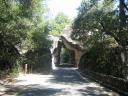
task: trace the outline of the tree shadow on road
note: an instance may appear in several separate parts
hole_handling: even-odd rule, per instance
[[[94,87],[90,86],[92,87],[89,86],[82,89],[77,90],[83,95],[81,96],[118,96],[113,94],[115,93],[112,93],[112,91],[105,88]],[[111,95],[110,93],[111,91]]]
[[[75,85],[81,86],[81,85],[85,87],[81,88],[78,88],[77,91],[80,95],[81,96],[119,96],[113,92],[114,91],[108,89],[104,87],[99,84],[98,84],[94,81],[91,80],[87,78],[84,78],[84,79],[74,72],[74,70],[73,70],[68,71],[68,68],[66,72],[66,69],[61,69],[63,70],[55,71],[53,73],[54,77],[49,80],[49,82],[58,83],[68,85],[68,84]],[[73,86],[72,87],[73,89]]]
[[[115,95],[112,91],[97,84],[91,80],[87,78],[84,79],[77,74],[74,70],[64,69],[60,69],[62,70],[57,70],[53,71],[53,72],[50,77],[47,77],[46,82],[41,81],[41,83],[37,82],[38,84],[19,85],[11,86],[13,85],[8,85],[5,87],[9,89],[4,93],[8,95],[21,96],[117,96],[119,95]],[[41,78],[44,78],[44,75],[40,75]],[[17,83],[23,81],[16,81]],[[39,79],[42,80],[44,79]],[[2,95],[5,96],[7,95]],[[44,84],[45,83],[47,84]],[[74,93],[75,92],[77,93]],[[109,95],[110,94],[112,95]]]
[[[55,70],[55,72],[54,70],[52,75],[55,77],[49,79],[49,82],[57,83],[66,84],[78,84],[89,83],[87,79],[85,83],[85,80],[81,79],[83,78],[77,78],[80,77],[79,75],[74,72],[74,70],[67,71],[69,70],[67,69],[62,69],[58,71]]]
[[[23,86],[25,85],[15,86],[7,86],[5,87],[9,89],[5,91],[6,96],[7,95],[11,95],[12,96],[12,95],[19,96],[51,96],[57,93],[57,92],[61,92],[61,90],[60,89],[48,88],[41,86],[38,84],[34,84],[30,85],[27,85]],[[5,96],[4,93],[3,96]]]

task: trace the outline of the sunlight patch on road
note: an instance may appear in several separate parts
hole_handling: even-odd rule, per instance
[[[20,82],[15,83],[15,85],[24,85],[37,84],[46,84],[47,82],[46,81],[54,76],[50,75],[42,75],[36,74],[38,75],[34,74],[25,74],[27,75],[22,74],[17,78],[15,79]]]
[[[53,74],[54,75],[48,75],[34,74],[30,74],[22,75],[24,74],[20,75],[17,79],[16,77],[17,82],[14,83],[14,86],[18,86],[22,85],[26,86],[26,87],[30,85],[35,85],[30,87],[30,88],[45,89],[62,90],[58,92],[51,96],[87,96],[85,95],[90,96],[96,96],[94,95],[98,96],[102,94],[108,94],[106,95],[102,95],[105,96],[120,96],[118,95],[113,95],[113,93],[110,89],[109,91],[107,90],[103,87],[96,83],[89,80],[85,78],[85,82],[81,81],[81,79],[77,80],[77,82],[72,81],[77,77],[73,77],[74,75],[65,76],[64,72],[63,75],[63,79],[59,81],[56,81],[60,79]],[[69,81],[63,81],[64,78],[64,80],[66,79],[71,81],[67,82]],[[65,71],[68,71],[68,69],[65,69]],[[95,94],[93,95],[88,95],[90,94]],[[80,78],[79,75],[78,78]],[[73,72],[75,72],[74,70]]]

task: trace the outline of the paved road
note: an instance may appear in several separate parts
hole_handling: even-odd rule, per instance
[[[52,74],[48,75],[36,74],[22,75],[17,78],[15,82],[10,86],[11,85],[7,85],[8,89],[4,94],[0,96],[119,96],[119,95],[110,90],[103,87],[96,83],[91,81],[86,78],[83,79],[76,71],[77,70],[73,68],[67,69],[69,68],[62,68],[55,70]]]

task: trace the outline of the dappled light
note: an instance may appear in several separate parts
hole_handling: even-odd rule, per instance
[[[124,96],[128,96],[128,0],[0,0],[0,96]]]
[[[12,85],[14,86],[7,86],[8,90],[7,89],[6,94],[18,94],[15,96],[83,96],[87,95],[92,96],[114,96],[116,94],[115,96],[118,96],[116,93],[112,92],[112,91],[107,89],[96,83],[86,78],[84,79],[76,72],[74,71],[77,69],[71,68],[61,68],[63,69],[58,69],[53,71],[53,73],[49,75],[35,74],[21,75],[17,78],[15,80]]]

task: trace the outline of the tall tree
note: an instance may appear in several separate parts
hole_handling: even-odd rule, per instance
[[[50,44],[48,40],[47,39],[48,32],[45,32],[45,22],[43,14],[45,11],[45,9],[42,3],[45,0],[0,0],[0,49],[1,47],[0,54],[0,69],[1,67],[0,71],[5,71],[6,68],[7,72],[8,73],[14,69],[17,69],[18,65],[19,66],[21,54],[24,50],[29,50],[31,49],[36,50],[41,48],[48,47]]]
[[[71,22],[70,18],[63,13],[61,12],[59,13],[58,14],[53,20],[49,20],[48,24],[49,26],[48,27],[51,35],[58,36],[59,36],[61,32],[62,32],[66,25],[70,24]]]
[[[89,47],[91,43],[93,46],[97,40],[97,42],[104,40],[102,39],[110,36],[114,38],[118,44],[120,48],[122,60],[123,72],[125,78],[127,78],[128,74],[127,69],[127,67],[126,67],[128,63],[127,58],[128,58],[127,54],[128,38],[128,30],[127,13],[127,4],[125,1],[125,0],[105,0],[99,1],[101,0],[97,0],[97,2],[93,2],[93,0],[83,0],[83,2],[79,8],[79,12],[78,16],[75,21],[73,27],[74,31],[72,35],[73,39],[81,40],[81,41],[85,43],[86,47],[87,46],[87,42],[91,42],[89,43]],[[117,4],[118,2],[119,4],[119,8],[116,9],[120,10],[116,13],[115,7]]]

